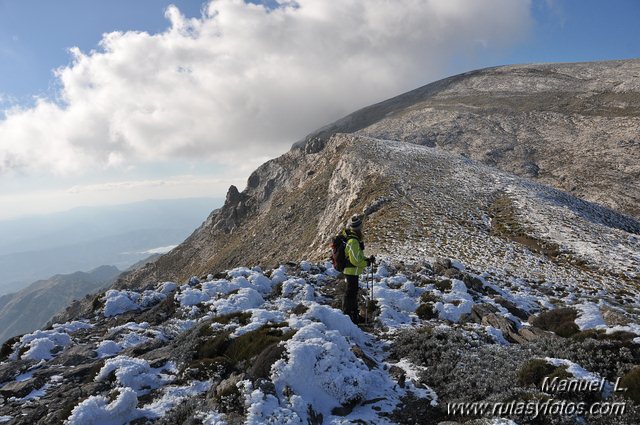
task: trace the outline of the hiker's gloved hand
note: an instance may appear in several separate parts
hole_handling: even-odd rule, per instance
[[[366,259],[367,266],[371,266],[370,265],[375,263],[375,258],[372,254],[370,257]]]

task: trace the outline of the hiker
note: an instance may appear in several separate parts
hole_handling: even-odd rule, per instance
[[[344,295],[342,309],[345,314],[349,316],[354,323],[359,323],[360,319],[358,305],[358,281],[359,275],[363,273],[365,267],[375,261],[375,257],[365,258],[363,251],[365,246],[362,240],[362,218],[357,215],[353,215],[350,219],[346,227],[342,233],[347,241],[344,249],[345,253],[346,265],[343,271],[346,281],[346,289]]]

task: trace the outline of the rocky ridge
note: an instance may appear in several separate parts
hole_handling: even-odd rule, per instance
[[[519,65],[505,66],[474,71],[444,79],[356,112],[311,134],[298,145],[319,145],[336,132],[357,134],[430,146],[456,153],[516,175],[527,177],[570,193],[580,198],[607,206],[640,219],[640,59],[604,62]]]

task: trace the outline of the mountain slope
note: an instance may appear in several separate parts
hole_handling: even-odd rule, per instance
[[[321,144],[336,132],[353,133],[432,146],[459,154],[512,173],[531,178],[640,219],[640,59],[608,62],[504,66],[469,72],[439,81],[356,112],[311,134],[297,145]]]
[[[191,275],[213,274],[240,264],[256,264],[272,268],[285,261],[320,260],[327,258],[330,238],[351,214],[368,212],[365,234],[369,253],[414,259],[448,256],[458,259],[476,272],[496,268],[496,280],[509,281],[515,277],[532,282],[548,282],[569,287],[624,289],[637,283],[640,270],[639,246],[640,224],[637,220],[546,186],[508,174],[459,156],[424,146],[351,135],[335,135],[320,152],[309,153],[297,148],[264,165],[251,176],[247,190],[241,194],[231,188],[224,207],[216,211],[182,244],[153,263],[133,272],[123,274],[115,284],[116,288],[148,288],[163,280],[185,281]],[[82,313],[81,305],[56,320],[63,321]]]
[[[16,293],[0,296],[0,343],[13,336],[27,333],[44,326],[51,317],[66,306],[73,300],[83,298],[86,294],[94,292],[109,286],[121,272],[115,266],[102,266],[89,272],[78,272],[71,274],[54,276],[48,279],[35,282],[26,288]]]
[[[583,64],[521,65],[476,71],[446,79],[350,115],[295,145],[289,152],[260,166],[249,178],[243,193],[231,186],[224,206],[216,211],[183,243],[147,267],[125,274],[114,285],[119,288],[142,288],[164,279],[183,281],[193,275],[206,275],[245,263],[272,267],[287,260],[325,259],[329,240],[350,214],[378,210],[369,220],[367,235],[373,252],[412,256],[453,256],[481,271],[500,264],[513,255],[512,270],[524,269],[532,279],[606,283],[638,281],[638,220],[529,180],[548,181],[559,187],[566,185],[554,177],[565,172],[569,181],[579,181],[586,198],[609,197],[603,202],[633,213],[638,193],[639,150],[626,142],[617,148],[618,140],[635,140],[638,121],[636,100],[639,60]],[[586,146],[581,139],[595,130],[600,133],[598,145]],[[497,145],[503,153],[489,156],[479,153],[492,151]],[[329,134],[340,130],[356,132],[327,138]],[[600,162],[590,160],[587,151],[597,154]],[[483,165],[457,154],[479,158]],[[495,168],[526,176],[518,178]],[[408,151],[400,154],[398,146],[405,146]],[[69,314],[83,310],[77,306]],[[410,146],[422,146],[415,152]]]

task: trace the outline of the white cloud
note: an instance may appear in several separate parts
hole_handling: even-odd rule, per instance
[[[270,157],[281,152],[310,131],[357,108],[416,87],[441,76],[453,56],[497,51],[518,41],[531,27],[529,0],[340,0],[317,0],[281,1],[275,10],[237,0],[217,0],[206,5],[202,18],[186,19],[174,6],[165,11],[171,26],[163,33],[117,32],[104,35],[99,51],[85,52],[72,48],[73,63],[58,70],[61,103],[40,99],[33,108],[8,110],[0,125],[0,173],[12,170],[64,173],[176,158],[205,159],[224,163]]]

